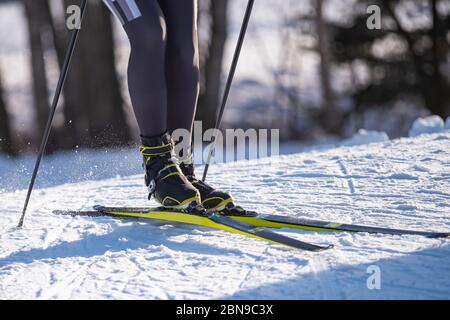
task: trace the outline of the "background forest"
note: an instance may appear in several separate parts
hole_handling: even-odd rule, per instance
[[[413,121],[419,116],[435,114],[445,118],[450,116],[450,0],[369,1],[343,0],[257,0],[224,121],[224,127],[239,128],[279,128],[282,140],[309,144],[349,137],[360,128],[387,132],[391,138],[406,135]],[[49,113],[50,101],[58,77],[69,35],[65,26],[66,6],[79,3],[73,0],[0,0],[0,152],[12,157],[36,151]],[[129,50],[125,34],[100,0],[90,0],[79,42],[51,135],[48,151],[121,146],[136,143],[137,132],[127,91],[126,68]],[[213,126],[224,82],[246,4],[245,0],[199,0],[202,87],[197,116],[203,123],[203,130]],[[369,29],[366,22],[371,15],[366,9],[372,5],[379,6],[381,14],[381,29]]]

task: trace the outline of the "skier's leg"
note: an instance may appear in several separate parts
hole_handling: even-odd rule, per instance
[[[150,137],[161,135],[167,131],[167,94],[165,70],[166,38],[166,29],[165,22],[158,4],[156,0],[103,0],[112,12],[120,21],[130,41],[131,49],[128,68],[128,87],[136,119],[142,136]]]
[[[167,36],[166,68],[168,91],[168,127],[170,132],[180,128],[185,129],[192,133],[192,129],[199,90],[198,48],[197,27],[197,0],[158,0],[166,20],[167,28]],[[184,150],[180,158],[181,162],[180,167],[183,173],[195,188],[199,190],[204,207],[213,210],[221,210],[233,201],[232,197],[227,193],[215,189],[195,177],[190,148],[189,150]],[[190,145],[191,141],[182,141],[185,146]]]
[[[184,208],[200,203],[200,196],[198,191],[186,178],[181,171],[177,163],[172,159],[173,145],[170,135],[166,134],[167,129],[167,94],[165,65],[166,55],[166,26],[161,10],[156,0],[104,0],[105,3],[121,22],[128,36],[131,46],[131,51],[128,69],[128,81],[130,94],[136,118],[141,132],[142,144],[140,150],[144,159],[145,176],[146,184],[149,188],[149,194],[164,206],[174,208]]]
[[[185,129],[192,133],[193,124],[199,91],[199,66],[198,47],[197,24],[197,0],[157,0],[166,19],[167,33],[166,69],[168,100],[168,114],[167,121],[168,129],[170,133],[177,129]]]

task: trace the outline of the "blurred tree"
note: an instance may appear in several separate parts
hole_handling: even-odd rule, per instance
[[[49,34],[52,24],[49,4],[47,0],[36,1],[34,0],[23,0],[23,3],[28,24],[29,43],[30,49],[33,90],[34,106],[36,112],[38,133],[36,137],[36,142],[42,136],[47,122],[50,107],[48,86],[47,83],[46,58],[46,53],[49,49],[48,44]],[[49,153],[55,148],[54,141],[54,135],[49,139],[49,146],[47,150]]]
[[[320,58],[320,79],[322,94],[322,107],[319,116],[324,126],[328,132],[335,134],[340,134],[342,129],[342,118],[339,109],[335,108],[334,101],[335,103],[333,90],[331,84],[331,77],[330,66],[331,56],[329,44],[329,32],[327,24],[324,18],[323,9],[324,11],[324,0],[315,0],[315,6],[316,16],[315,20],[316,24],[317,44],[317,51]]]
[[[120,91],[120,86],[115,67],[115,58],[112,25],[109,12],[100,0],[90,0],[88,4],[88,10],[82,28],[89,31],[81,32],[64,89],[64,127],[50,137],[49,150],[61,147],[69,149],[77,145],[89,147],[110,146],[122,145],[130,142],[130,135],[123,108],[123,101]],[[61,68],[69,40],[69,33],[66,27],[66,7],[81,3],[74,0],[60,0],[60,10],[57,14],[51,15],[56,12],[50,6],[48,0],[23,0],[28,25],[33,85],[33,93],[38,125],[41,134],[47,121],[50,105],[47,82],[47,63],[46,54],[51,50],[56,50],[58,61]]]
[[[0,153],[5,153],[11,155],[15,155],[14,150],[11,138],[11,133],[8,113],[6,109],[6,105],[3,98],[3,88],[2,83],[0,77]]]
[[[228,32],[228,25],[227,16],[229,0],[224,0],[216,1],[210,0],[208,14],[210,16],[209,33],[209,43],[206,52],[202,53],[206,56],[202,69],[203,84],[199,100],[196,116],[196,120],[202,121],[204,131],[214,127],[220,102],[221,87],[222,81],[222,69],[224,53]]]
[[[448,36],[448,31],[450,27],[450,10],[443,5],[445,1],[432,0],[398,1],[359,1],[353,12],[353,19],[342,24],[329,23],[333,31],[332,44],[334,58],[340,64],[364,64],[368,71],[368,79],[360,80],[353,89],[357,110],[362,113],[367,106],[387,106],[391,102],[403,99],[409,99],[414,100],[428,109],[432,113],[445,117],[450,116],[450,87],[449,78],[444,75],[445,66],[449,59],[450,47]],[[382,17],[381,29],[370,30],[366,25],[369,15],[365,12],[370,5],[377,5],[381,9]]]
[[[66,140],[64,144],[67,149],[76,146],[99,147],[123,145],[129,143],[131,138],[128,125],[126,122],[119,82],[115,67],[115,55],[112,26],[110,13],[100,0],[88,1],[87,13],[83,22],[83,30],[80,34],[76,52],[73,58],[64,93],[65,103],[64,109]],[[56,46],[59,53],[60,59],[66,49],[68,35],[66,30],[60,26]],[[73,0],[64,0],[64,7],[75,4]]]
[[[77,43],[76,49],[72,58],[71,67],[67,76],[63,93],[64,97],[64,105],[63,109],[64,119],[64,125],[62,129],[58,130],[59,136],[60,147],[64,149],[71,149],[78,145],[81,145],[85,134],[85,129],[87,125],[86,115],[81,110],[78,106],[82,106],[87,102],[84,95],[80,95],[78,87],[79,83],[83,84],[82,74],[83,70],[78,66],[82,64],[80,52],[79,43]],[[65,55],[69,41],[69,33],[66,26],[66,13],[63,11],[54,17],[52,27],[53,36],[55,49],[56,49],[59,67],[61,69],[64,61]],[[72,4],[73,1],[64,3],[62,0],[61,3],[63,9]]]

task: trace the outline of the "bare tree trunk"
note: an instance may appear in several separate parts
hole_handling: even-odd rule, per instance
[[[3,89],[1,81],[0,77],[0,153],[5,153],[11,155],[15,155],[13,145],[11,139],[11,135],[9,119],[5,103],[3,99]]]
[[[86,72],[87,82],[89,85],[88,97],[89,95],[89,105],[85,105],[89,120],[90,141],[98,146],[112,146],[125,144],[129,143],[131,138],[128,125],[125,119],[125,113],[123,108],[124,102],[120,90],[120,85],[116,71],[114,43],[110,11],[103,5],[101,1],[91,2],[90,11],[90,15],[86,21],[85,27],[88,32],[85,32],[81,42],[81,46],[84,56],[88,58],[85,65],[87,68]]]
[[[443,22],[442,22],[438,12],[438,0],[432,0],[431,3],[432,15],[431,13],[433,25],[430,31],[430,37],[432,40],[432,47],[431,64],[433,68],[433,73],[431,77],[431,81],[426,81],[428,90],[425,95],[428,107],[433,113],[445,118],[450,116],[450,103],[448,102],[450,98],[449,90],[449,86],[445,78],[441,73],[440,66],[447,58],[447,54],[445,48],[448,44],[445,37],[447,31]]]
[[[66,148],[72,148],[76,145],[90,147],[123,145],[130,142],[130,131],[125,119],[125,113],[123,109],[123,99],[120,92],[120,86],[115,67],[114,44],[110,14],[101,1],[89,1],[86,15],[83,24],[64,92],[65,102],[64,108],[66,140],[64,144]],[[57,47],[60,52],[66,50],[67,32],[60,32],[57,41]],[[70,5],[72,1],[64,0],[66,6]]]
[[[80,45],[78,40],[72,60],[70,69],[68,73],[63,93],[64,97],[64,105],[63,109],[64,119],[64,125],[60,137],[60,144],[63,149],[72,149],[77,145],[82,146],[88,135],[87,128],[88,124],[87,115],[83,112],[82,107],[88,103],[87,96],[82,93],[87,91],[87,85],[83,79],[84,69],[84,63],[83,56],[80,52]],[[53,21],[53,30],[54,45],[56,49],[60,68],[61,69],[70,38],[69,32],[66,27],[66,13],[65,9],[61,17],[56,17]],[[67,0],[61,0],[64,9],[68,7],[69,5],[73,5],[73,1]],[[85,28],[83,23],[83,29],[79,36],[81,36]]]
[[[316,23],[318,42],[317,50],[321,60],[320,65],[320,76],[322,93],[323,103],[321,117],[326,130],[331,133],[340,134],[341,126],[340,116],[334,105],[334,96],[331,84],[330,61],[331,55],[329,45],[329,37],[327,27],[323,16],[324,0],[314,0],[316,5]]]
[[[47,121],[50,107],[48,86],[47,85],[47,79],[45,57],[46,46],[44,40],[50,30],[49,27],[51,23],[48,19],[49,6],[47,0],[42,1],[28,0],[24,0],[23,2],[28,23],[29,42],[31,53],[31,65],[33,84],[34,105],[36,112],[38,131],[39,132],[38,137],[40,137],[44,131]],[[53,144],[51,140],[49,143],[50,149]]]
[[[72,85],[76,83],[77,75],[81,72],[72,67],[66,78],[66,82],[63,93],[64,97],[64,106],[63,110],[64,118],[64,124],[58,133],[58,139],[59,147],[63,149],[72,149],[83,140],[81,138],[78,134],[77,125],[81,122],[73,112],[76,108],[76,104],[73,103],[82,97],[78,97],[76,90],[71,89]],[[69,33],[66,27],[66,19],[65,12],[61,12],[61,16],[53,17],[51,16],[51,12],[48,13],[52,22],[51,29],[53,41],[53,45],[56,51],[60,71],[62,69],[68,44],[70,39]],[[71,61],[79,59],[79,57],[75,49],[75,53]],[[73,3],[65,2],[67,3],[63,3],[64,10],[68,5]]]
[[[211,0],[210,3],[209,13],[211,17],[210,43],[208,49],[208,54],[205,62],[204,71],[204,87],[200,96],[197,111],[196,120],[202,121],[203,126],[203,130],[213,128],[216,120],[220,101],[222,70],[222,66],[226,41],[228,33],[227,11],[229,0]]]

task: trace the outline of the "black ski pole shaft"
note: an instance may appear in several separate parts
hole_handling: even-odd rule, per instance
[[[214,127],[215,131],[219,129],[223,116],[233,81],[238,62],[245,37],[250,19],[254,3],[254,0],[249,0],[244,17],[241,28],[239,36],[233,58],[228,77],[225,87],[222,99],[220,110]],[[216,138],[216,132],[213,136],[211,142],[207,160],[205,166],[202,179],[205,182],[208,171],[213,153],[215,148]]]
[[[65,59],[63,64],[53,100],[48,119],[40,146],[36,162],[29,186],[21,217],[18,226],[19,228],[23,226],[24,220],[31,195],[40,166],[41,161],[45,152],[51,130],[52,123],[63,87],[66,79],[75,48],[80,29],[76,28],[73,32],[66,52]],[[80,28],[87,4],[87,0],[82,0],[81,5]]]

